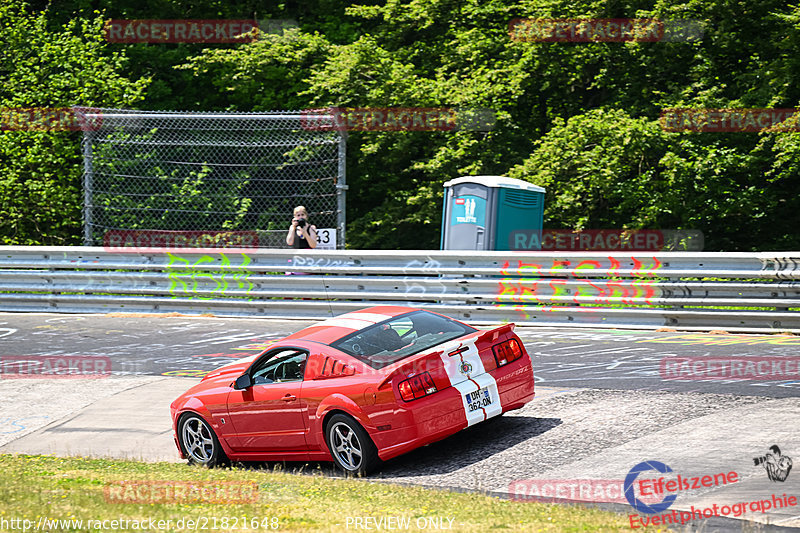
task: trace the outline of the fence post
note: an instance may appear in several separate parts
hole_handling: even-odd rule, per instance
[[[342,130],[339,142],[338,149],[338,170],[337,193],[337,248],[341,249],[345,249],[346,207],[346,193],[348,186],[346,183],[346,132]]]
[[[94,245],[92,232],[93,222],[92,216],[93,204],[93,195],[92,191],[93,185],[93,169],[92,148],[94,141],[95,132],[90,129],[85,129],[83,137],[84,178],[84,205],[83,212],[84,234],[84,246],[92,246]]]

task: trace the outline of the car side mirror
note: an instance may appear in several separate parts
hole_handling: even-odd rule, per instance
[[[251,387],[253,384],[251,376],[247,372],[237,378],[234,384],[234,390],[243,390]]]

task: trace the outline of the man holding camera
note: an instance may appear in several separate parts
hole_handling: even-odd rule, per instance
[[[293,219],[286,238],[287,245],[294,248],[303,249],[312,249],[317,247],[317,240],[316,227],[309,224],[307,220],[308,216],[305,206],[298,206],[294,208]]]

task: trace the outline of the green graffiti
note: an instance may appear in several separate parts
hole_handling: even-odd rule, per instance
[[[249,295],[253,288],[253,284],[249,280],[252,273],[244,268],[252,262],[251,258],[243,252],[240,264],[232,266],[230,260],[226,254],[204,255],[192,263],[186,258],[167,252],[169,260],[167,266],[170,282],[169,293],[175,298],[188,296],[194,298],[208,300],[228,294],[229,280],[232,279],[237,289],[245,289],[245,293]],[[219,270],[197,270],[198,266],[219,263]],[[201,283],[213,282],[214,286],[211,290],[211,295],[205,295],[206,289],[202,289]],[[187,278],[191,285],[187,282]]]
[[[241,271],[234,272],[232,277],[237,284],[238,288],[241,289],[245,288],[245,284],[247,286],[246,291],[248,295],[253,289],[253,284],[249,280],[251,273],[249,270],[239,270]],[[244,267],[250,264],[252,260],[246,254],[242,254],[242,262],[240,266]]]
[[[180,283],[183,287],[183,291],[188,293],[188,287],[181,277],[182,273],[169,270],[168,275],[171,283],[169,289],[170,294],[174,294],[175,287]],[[173,268],[174,262],[180,261],[189,266],[189,261],[181,257],[176,256],[171,253],[167,252],[169,260],[167,267],[169,269]]]

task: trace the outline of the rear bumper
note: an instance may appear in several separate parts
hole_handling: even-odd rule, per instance
[[[506,375],[510,379],[501,378],[497,380],[504,412],[520,408],[532,400],[535,395],[535,388],[533,379],[533,375],[529,362],[526,366],[522,366],[518,369]]]
[[[410,409],[408,414],[414,422],[410,424],[382,431],[377,431],[371,436],[377,447],[379,456],[383,460],[387,460],[415,449],[445,438],[467,427],[467,420],[461,403],[460,396],[453,388],[440,392],[451,397],[441,401],[437,401],[434,408],[427,407],[418,411]]]
[[[410,402],[400,415],[394,420],[406,421],[404,425],[381,431],[370,432],[381,460],[387,460],[415,449],[448,437],[466,428],[468,424],[463,401],[459,392],[453,386],[431,396]],[[534,398],[534,386],[531,372],[521,372],[517,369],[510,369],[506,374],[513,376],[507,380],[498,380],[498,388],[503,413],[512,410],[520,408]]]

